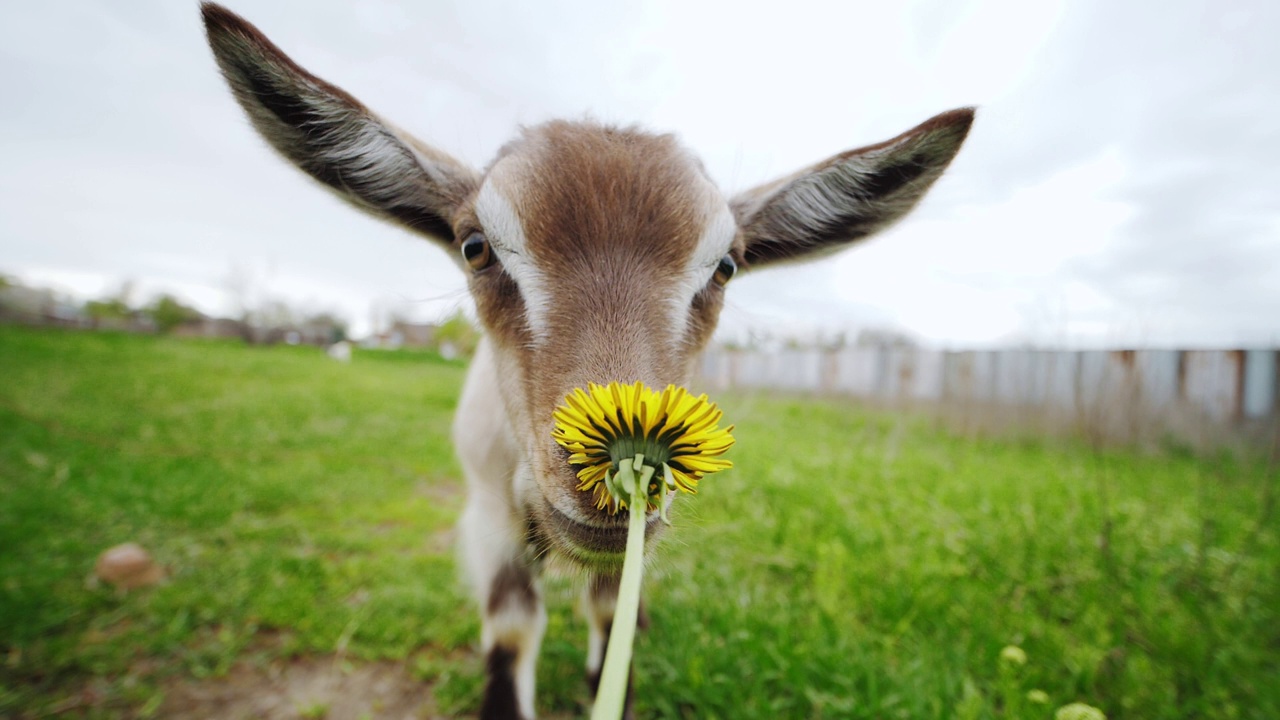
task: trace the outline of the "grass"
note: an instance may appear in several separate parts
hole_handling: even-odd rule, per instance
[[[637,641],[637,690],[643,717],[1050,718],[1060,705],[1083,700],[1118,718],[1280,718],[1280,543],[1272,510],[1278,476],[1255,459],[1090,451],[1064,444],[959,439],[919,421],[864,411],[843,402],[730,394],[717,399],[737,426],[736,469],[708,479],[699,498],[676,506],[675,525],[645,581],[652,626]],[[474,712],[483,681],[477,616],[457,581],[449,532],[464,499],[447,435],[464,368],[428,355],[361,353],[347,366],[311,349],[0,328],[0,716],[37,717],[64,709],[85,717],[128,717],[158,712],[166,679],[218,677],[237,663],[336,653],[346,660],[401,659],[426,683],[444,714]],[[572,580],[548,580],[550,622],[539,669],[539,706],[548,715],[574,716],[582,710],[585,627],[575,613]],[[148,546],[171,573],[165,585],[125,594],[85,584],[97,553],[127,539]],[[1009,644],[1026,651],[1025,665],[1000,656]]]

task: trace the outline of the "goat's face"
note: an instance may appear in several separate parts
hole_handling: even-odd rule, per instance
[[[507,422],[520,449],[514,500],[527,514],[537,542],[588,565],[617,565],[624,545],[624,520],[597,509],[588,494],[577,492],[574,471],[551,439],[552,411],[572,388],[597,383],[642,381],[656,388],[687,382],[692,363],[716,325],[728,279],[737,270],[827,254],[873,234],[908,212],[944,170],[966,137],[973,115],[969,109],[946,112],[884,143],[843,153],[726,201],[693,158],[670,137],[588,123],[553,122],[527,130],[482,174],[382,120],[345,92],[305,72],[248,23],[217,6],[205,6],[209,38],[220,67],[255,127],[282,155],[358,208],[407,227],[444,245],[466,274],[493,351]]]
[[[454,233],[471,259],[470,286],[481,318],[494,343],[507,411],[528,460],[518,471],[517,487],[545,542],[584,562],[620,555],[625,542],[625,518],[597,509],[590,494],[576,491],[577,481],[564,451],[551,440],[552,411],[573,388],[595,383],[642,381],[656,388],[687,382],[692,361],[710,337],[723,302],[724,286],[744,257],[741,236],[728,203],[698,165],[671,137],[583,124],[554,122],[529,130],[503,150],[454,221]]]

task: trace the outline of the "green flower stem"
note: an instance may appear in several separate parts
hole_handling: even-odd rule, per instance
[[[635,458],[626,458],[619,462],[618,486],[629,491],[628,507],[630,512],[628,534],[620,586],[598,692],[591,715],[591,720],[617,720],[623,713],[638,612],[644,557],[644,542],[648,487],[655,469],[643,463],[643,455]],[[637,479],[635,465],[640,465]]]

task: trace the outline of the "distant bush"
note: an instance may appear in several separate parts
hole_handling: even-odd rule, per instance
[[[448,357],[445,348],[451,346],[457,356],[469,357],[474,353],[480,338],[480,333],[463,313],[459,310],[442,323],[436,331],[435,336],[437,347]]]
[[[149,305],[145,312],[154,320],[157,331],[163,334],[167,334],[181,324],[199,319],[203,317],[199,311],[182,303],[171,295],[165,294],[160,296]]]

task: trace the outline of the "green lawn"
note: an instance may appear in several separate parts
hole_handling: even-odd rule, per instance
[[[698,499],[678,505],[675,524],[645,582],[652,625],[636,646],[641,717],[798,718],[1048,718],[1066,702],[1086,701],[1115,718],[1280,718],[1280,539],[1272,510],[1277,474],[1255,459],[1087,451],[1066,444],[957,439],[925,423],[859,409],[845,402],[730,395],[718,399],[736,426],[735,470],[708,478]],[[160,709],[166,681],[221,676],[237,663],[340,654],[345,661],[402,660],[431,688],[441,714],[465,714],[475,708],[483,679],[475,648],[479,621],[455,578],[450,529],[464,498],[447,435],[464,368],[428,355],[359,353],[351,365],[336,364],[314,349],[0,328],[0,717],[40,717],[58,708],[89,717],[145,716]],[[582,671],[585,636],[572,579],[548,581],[550,622],[539,672],[539,708],[550,716],[576,716],[586,700]],[[126,594],[85,584],[99,551],[127,539],[147,545],[170,572],[165,585]],[[1009,644],[1026,651],[1025,666],[999,658]],[[93,687],[93,703],[75,701]]]

